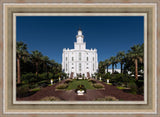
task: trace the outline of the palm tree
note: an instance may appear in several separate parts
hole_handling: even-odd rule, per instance
[[[17,69],[18,81],[17,82],[18,84],[21,83],[21,71],[20,68],[21,70],[20,66],[20,62],[21,58],[27,54],[28,54],[27,49],[27,44],[24,44],[24,43],[20,41],[21,42],[17,42],[16,46],[16,50],[17,64]]]
[[[105,73],[105,63],[102,61],[100,61],[98,65],[99,69],[99,72],[101,75]]]
[[[111,63],[112,62],[108,59],[107,58],[104,62],[107,69],[107,74],[108,72],[108,68]]]
[[[47,56],[43,56],[42,58],[43,64],[43,68],[45,72],[46,70],[47,74],[47,79],[48,77],[48,73],[47,68],[50,61],[49,62],[49,57]]]
[[[109,60],[111,62],[112,66],[112,73],[114,73],[114,64],[116,67],[117,61],[116,57],[112,56],[111,56]]]
[[[130,48],[132,49],[128,51],[128,55],[131,59],[132,60],[134,61],[135,67],[135,79],[138,80],[138,59],[141,63],[143,60],[143,51],[142,47],[138,44],[139,45],[134,45],[134,46]]]
[[[121,68],[121,74],[122,72],[122,68],[124,63],[125,53],[124,51],[119,51],[121,52],[118,52],[116,57],[117,57],[118,62],[120,62]]]
[[[42,60],[43,55],[42,54],[42,53],[37,50],[33,51],[32,50],[31,58],[34,63],[35,63],[36,67],[36,77],[38,77],[38,70],[39,64]]]

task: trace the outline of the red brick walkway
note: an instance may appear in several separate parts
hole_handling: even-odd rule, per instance
[[[60,98],[61,100],[74,101],[90,101],[94,100],[98,98],[104,98],[106,96],[112,96],[117,98],[118,99],[125,101],[143,101],[144,99],[145,98],[141,95],[135,95],[128,93],[126,93],[121,90],[116,88],[116,86],[108,85],[103,82],[98,81],[96,82],[102,83],[105,87],[105,89],[101,89],[95,90],[96,89],[88,90],[87,91],[83,96],[79,96],[76,94],[74,90],[66,90],[68,91],[60,90],[55,90],[56,85],[60,84],[59,83],[52,85],[54,86],[47,87],[42,89],[36,93],[28,97],[20,98],[17,99],[17,101],[20,100],[30,101],[33,100],[39,100],[47,96],[54,96]],[[61,83],[65,82],[63,81],[61,82],[60,83]]]

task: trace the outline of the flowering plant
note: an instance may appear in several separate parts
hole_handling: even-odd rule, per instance
[[[83,91],[83,89],[86,94],[86,87],[85,89],[84,85],[78,85],[76,91],[75,89],[76,94],[78,90]]]

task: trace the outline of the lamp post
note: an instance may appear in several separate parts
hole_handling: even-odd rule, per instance
[[[53,84],[53,79],[50,80],[51,84],[52,86]]]

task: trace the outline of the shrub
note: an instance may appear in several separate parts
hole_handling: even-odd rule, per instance
[[[27,85],[23,85],[16,88],[16,93],[17,97],[24,97],[28,95],[29,91],[29,86]]]
[[[67,80],[64,82],[68,84],[69,83],[73,81],[71,79],[67,79]]]
[[[50,79],[46,77],[48,77],[46,71],[45,73],[39,74],[38,73],[38,78],[41,80]]]
[[[100,83],[97,83],[93,84],[94,87],[98,89],[100,88],[104,88],[104,85]]]
[[[132,81],[133,80],[135,79],[133,79],[127,74],[112,74],[111,77],[110,82],[117,86],[120,86],[125,85],[126,87],[127,83],[128,83]]]
[[[40,88],[33,88],[35,89],[31,89],[31,91],[36,92],[40,90]]]
[[[109,96],[108,96],[104,98],[106,99],[104,100],[109,101],[117,101],[119,100],[115,98],[117,97]]]
[[[97,98],[96,101],[117,101],[119,100],[112,96],[107,96],[104,98]]]
[[[37,80],[36,77],[35,73],[25,73],[27,74],[22,74],[21,79],[22,77],[22,82],[27,83],[35,82]]]
[[[53,76],[53,73],[49,73],[48,75],[50,76],[48,76],[50,80]]]
[[[56,97],[52,96],[48,96],[46,97],[41,99],[41,101],[60,101],[60,99]]]
[[[92,79],[90,79],[87,81],[94,83],[92,84],[96,83],[96,81]]]
[[[143,95],[144,95],[144,86],[143,86],[139,88],[138,89],[138,94]]]
[[[129,87],[132,94],[136,94],[137,92],[137,88],[138,90],[136,83],[134,82],[130,82],[129,84],[128,82],[128,87]]]
[[[30,85],[29,83],[29,88],[32,89],[40,86],[39,85],[38,83],[31,83]]]
[[[116,87],[119,89],[126,89],[123,87]]]
[[[106,79],[110,79],[111,77],[110,71],[109,73],[106,73],[104,77]]]
[[[38,83],[38,87],[45,87],[49,85],[50,84],[50,80],[44,80],[39,82]]]
[[[68,84],[64,83],[62,84],[60,84],[56,86],[56,89],[64,89],[68,87]]]

